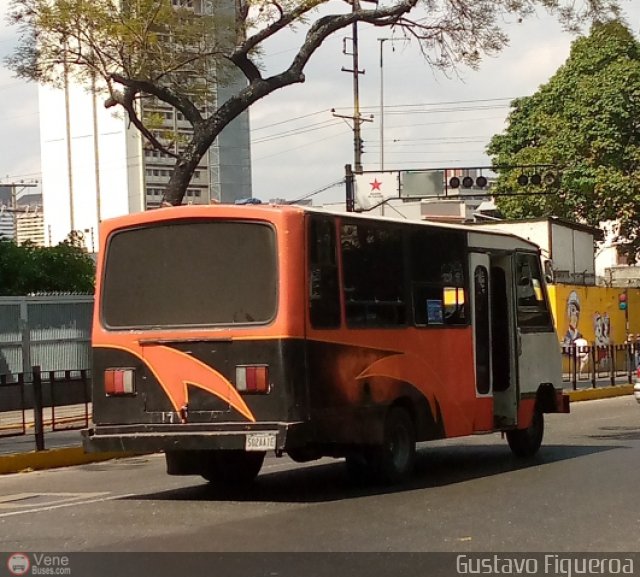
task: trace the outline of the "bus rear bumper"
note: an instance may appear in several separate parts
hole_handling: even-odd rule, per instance
[[[243,424],[239,427],[209,425],[205,427],[186,424],[182,425],[118,425],[96,426],[82,431],[83,445],[85,452],[106,452],[147,453],[163,451],[232,450],[274,450],[280,453],[307,443],[306,424],[302,422],[268,423],[263,422],[249,425]]]

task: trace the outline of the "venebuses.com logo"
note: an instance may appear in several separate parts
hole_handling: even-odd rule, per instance
[[[7,565],[9,572],[13,575],[18,576],[22,576],[26,574],[29,570],[31,565],[28,555],[21,553],[14,553],[7,559]]]
[[[30,575],[67,576],[71,575],[70,559],[68,555],[64,555],[41,553],[28,553],[17,552],[10,555],[7,560],[7,567],[11,575],[18,577]]]

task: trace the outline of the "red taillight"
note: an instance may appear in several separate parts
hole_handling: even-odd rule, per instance
[[[107,369],[104,373],[104,384],[105,392],[108,396],[123,395],[130,395],[135,393],[134,369]]]
[[[239,392],[256,393],[267,393],[269,390],[269,377],[267,365],[245,365],[236,367],[236,388]]]

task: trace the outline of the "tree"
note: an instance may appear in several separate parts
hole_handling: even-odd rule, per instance
[[[594,25],[589,36],[579,38],[573,43],[569,58],[553,77],[532,96],[513,101],[507,129],[492,138],[488,150],[495,166],[551,165],[561,172],[559,181],[528,192],[515,183],[520,170],[501,170],[495,193],[517,192],[523,196],[497,196],[498,206],[506,217],[515,218],[553,215],[573,219],[596,226],[603,221],[618,220],[621,235],[628,241],[624,249],[633,258],[640,248],[640,44],[621,21]]]
[[[428,64],[445,70],[461,63],[475,67],[483,54],[498,53],[508,41],[502,26],[507,16],[523,19],[540,6],[557,15],[567,28],[574,28],[584,20],[619,16],[618,0],[386,0],[375,3],[357,0],[12,0],[9,21],[20,27],[21,41],[6,64],[21,78],[59,85],[68,75],[97,91],[106,93],[105,106],[121,106],[150,144],[175,158],[175,166],[163,197],[163,204],[180,204],[198,163],[225,126],[255,102],[281,88],[304,81],[304,69],[311,56],[327,37],[360,21],[377,27],[393,27],[418,42]],[[269,39],[286,31],[303,28],[307,31],[295,55],[283,71],[267,76],[260,71],[260,56]],[[154,118],[140,114],[139,102],[154,98],[175,108],[192,125],[192,135],[174,143],[172,136],[155,131]],[[210,85],[229,82],[238,72],[247,80],[225,102],[211,103]]]
[[[17,245],[14,241],[0,239],[0,296],[20,296],[33,293],[50,292],[79,292],[92,293],[94,289],[95,266],[94,262],[84,249],[78,246],[72,238],[54,247],[40,247],[30,244]]]

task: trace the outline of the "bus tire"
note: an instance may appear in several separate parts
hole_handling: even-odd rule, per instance
[[[514,455],[521,458],[526,458],[534,456],[541,446],[544,434],[544,416],[542,410],[536,406],[532,418],[531,424],[525,429],[514,429],[506,432],[507,440],[510,448]]]
[[[201,473],[202,477],[214,485],[224,488],[234,488],[250,485],[257,477],[262,467],[265,456],[265,452],[248,452],[240,450],[221,450],[219,451],[213,451],[210,458]]]
[[[402,482],[412,475],[415,463],[416,443],[416,434],[413,420],[409,412],[401,407],[392,407],[388,413],[385,422],[383,443],[374,449],[371,455],[371,464],[377,479],[384,483],[391,484]]]

